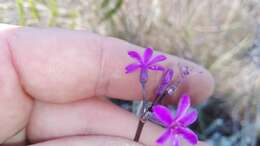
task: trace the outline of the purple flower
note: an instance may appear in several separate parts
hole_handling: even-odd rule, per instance
[[[164,92],[169,85],[169,84],[172,80],[174,73],[174,71],[173,70],[168,68],[165,72],[163,76],[162,77],[160,84],[157,90],[156,95],[159,96]]]
[[[179,139],[180,136],[187,140],[190,143],[194,145],[198,143],[198,138],[196,134],[191,130],[186,126],[188,126],[196,121],[198,114],[196,110],[193,110],[189,112],[187,112],[189,107],[190,107],[190,100],[189,96],[185,95],[183,95],[180,100],[178,104],[178,106],[175,117],[171,116],[171,112],[167,107],[160,105],[154,106],[153,109],[153,113],[156,118],[166,127],[166,131],[158,138],[156,142],[159,144],[163,144],[169,139],[171,139],[172,146],[180,146]]]
[[[126,73],[130,73],[133,72],[139,68],[141,69],[140,78],[140,82],[142,83],[146,83],[148,78],[148,70],[155,70],[164,71],[164,67],[157,65],[157,63],[165,60],[166,58],[166,56],[162,55],[157,55],[159,56],[152,57],[153,53],[153,50],[150,48],[146,48],[146,49],[143,55],[143,59],[141,56],[138,52],[134,51],[129,51],[128,54],[129,56],[137,61],[137,63],[133,63],[128,65],[125,69],[126,69]]]

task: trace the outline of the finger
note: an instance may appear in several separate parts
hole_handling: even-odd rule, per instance
[[[137,126],[138,120],[133,114],[118,107],[110,102],[106,101],[102,101],[96,98],[92,98],[80,101],[69,104],[55,104],[40,102],[35,103],[35,109],[33,113],[27,130],[28,134],[28,138],[32,143],[44,141],[57,138],[70,136],[81,135],[108,135],[122,137],[127,138],[133,140]],[[151,146],[156,146],[155,141],[163,131],[163,129],[151,123],[146,123],[143,132],[140,138],[140,142],[146,145]],[[188,146],[190,145],[184,142],[182,146]],[[203,146],[203,143],[200,142],[198,146]]]
[[[18,76],[17,75],[12,63],[10,51],[8,50],[8,46],[5,40],[5,36],[7,32],[7,29],[3,30],[2,31],[2,26],[0,26],[0,130],[0,144],[4,143],[5,142],[10,142],[9,140],[13,137],[24,128],[27,123],[30,113],[32,107],[32,103],[28,96],[23,92],[23,90],[20,85]],[[10,32],[13,28],[9,28],[8,31]],[[16,142],[17,142],[21,139],[17,140],[16,138]]]
[[[58,139],[40,143],[34,144],[29,146],[62,146],[66,145],[73,146],[141,146],[143,145],[134,142],[127,139],[122,138],[118,137],[104,136],[77,136],[73,137],[69,137]]]
[[[9,43],[13,54],[13,59],[21,79],[22,84],[27,92],[34,97],[40,100],[55,102],[64,102],[73,101],[97,95],[103,95],[125,99],[140,99],[141,92],[138,80],[138,72],[131,74],[125,74],[124,67],[133,61],[127,55],[127,51],[134,50],[142,52],[142,48],[128,43],[119,39],[103,37],[82,31],[73,31],[58,29],[20,28],[8,36]],[[176,68],[176,64],[180,62],[193,67],[197,70],[204,72],[191,77],[187,82],[182,91],[189,93],[195,100],[200,101],[209,96],[212,92],[214,84],[211,75],[201,67],[190,62],[173,56],[167,55],[168,59],[164,64]],[[150,73],[148,88],[149,97],[152,97],[154,91],[160,79],[161,74],[157,72],[155,73]]]

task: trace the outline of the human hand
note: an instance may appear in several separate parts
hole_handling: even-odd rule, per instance
[[[28,28],[6,25],[2,24],[0,27],[0,98],[0,142],[2,146],[9,144],[20,145],[25,145],[25,139],[36,146],[62,146],[66,145],[81,146],[120,146],[134,146],[141,145],[131,141],[134,137],[135,131],[137,127],[138,118],[128,111],[124,110],[108,101],[105,96],[128,100],[141,100],[141,91],[138,82],[138,72],[126,76],[124,72],[124,67],[132,61],[127,56],[127,50],[134,50],[141,51],[140,47],[128,43],[119,39],[104,37],[83,31],[74,31],[58,29],[50,29]],[[205,101],[212,93],[214,86],[214,82],[210,74],[203,68],[190,62],[177,57],[168,55],[168,61],[165,61],[165,65],[176,68],[178,62],[184,63],[194,68],[204,72],[190,77],[178,90],[174,97],[168,98],[168,104],[175,103],[180,94],[184,92],[189,94],[192,98],[192,103],[199,103]],[[156,146],[155,140],[162,133],[163,129],[151,123],[146,123],[139,142],[148,146]],[[152,98],[154,90],[160,79],[160,75],[156,73],[151,73],[148,83],[148,97]],[[205,146],[205,143],[199,143],[198,146]],[[182,146],[189,146],[184,141]]]

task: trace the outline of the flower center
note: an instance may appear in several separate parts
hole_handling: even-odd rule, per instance
[[[170,128],[175,129],[180,128],[178,127],[183,127],[183,125],[182,124],[178,122],[174,122],[170,127]]]

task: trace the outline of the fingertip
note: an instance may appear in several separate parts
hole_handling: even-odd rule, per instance
[[[191,78],[189,81],[188,89],[187,89],[190,94],[191,98],[193,104],[197,104],[202,103],[207,101],[208,99],[213,93],[215,86],[215,82],[213,77],[210,72],[205,69],[202,69],[202,72],[193,75],[196,77]]]
[[[214,91],[215,87],[215,80],[212,74],[208,71],[205,73],[205,78],[207,79],[204,84],[205,84],[205,88],[206,87],[209,89],[205,91],[204,95],[201,96],[206,98],[204,99],[206,99],[212,95]]]

